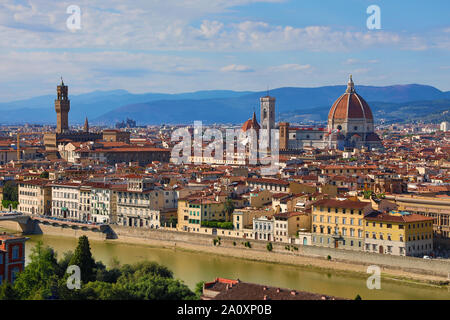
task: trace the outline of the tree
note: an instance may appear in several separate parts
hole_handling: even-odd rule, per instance
[[[201,281],[197,283],[194,291],[199,300],[203,293],[203,287],[205,283],[205,281]]]
[[[9,282],[5,281],[4,281],[2,285],[0,287],[0,300],[17,300],[18,297],[13,287]]]
[[[49,178],[49,173],[48,171],[44,171],[40,174],[40,178],[47,179]]]
[[[17,184],[13,181],[8,181],[4,184],[3,191],[3,198],[4,200],[13,201],[18,201],[18,188]]]
[[[224,212],[225,212],[227,217],[227,221],[230,221],[231,219],[231,215],[234,211],[235,208],[234,205],[233,201],[229,198],[224,202]]]
[[[95,261],[92,256],[90,248],[89,241],[87,236],[81,236],[78,240],[78,245],[70,261],[69,265],[75,265],[79,267],[81,272],[81,279],[84,284],[90,281],[95,281],[95,271],[96,265]]]
[[[30,257],[30,262],[18,276],[14,284],[14,289],[20,299],[30,299],[35,300],[44,299],[48,299],[52,297],[58,297],[58,275],[59,267],[57,262],[55,253],[52,248],[43,246],[41,240],[32,250]]]
[[[116,282],[117,290],[122,290],[128,293],[132,299],[145,300],[172,300],[195,299],[196,295],[182,282],[173,278],[173,274],[169,269],[154,262],[149,262],[145,261],[131,265],[125,265],[121,268],[122,274]]]
[[[273,250],[273,246],[271,242],[269,242],[266,247],[269,252]]]

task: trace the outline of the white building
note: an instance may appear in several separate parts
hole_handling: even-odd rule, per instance
[[[139,176],[129,177],[127,185],[121,188],[116,188],[115,193],[117,196],[117,224],[124,226],[156,229],[160,228],[160,211],[164,206],[164,197],[163,190],[156,188],[152,182]]]
[[[70,182],[52,183],[52,216],[56,217],[73,219],[80,220],[79,211],[80,187],[80,183]]]
[[[254,218],[253,221],[253,232],[254,238],[255,240],[274,241],[274,220],[272,217],[262,216],[263,217]]]
[[[446,121],[445,121],[441,123],[440,126],[440,130],[444,132],[446,132],[450,131],[450,123]]]

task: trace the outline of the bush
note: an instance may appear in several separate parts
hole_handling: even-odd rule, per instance
[[[269,252],[271,252],[273,250],[273,246],[271,242],[269,242],[266,247]]]
[[[216,221],[202,221],[201,224],[202,227],[217,228],[222,229],[226,229],[231,230],[234,228],[232,222]]]
[[[361,296],[358,294],[357,294],[354,300],[362,300]]]
[[[233,242],[233,246],[236,246],[236,242],[234,240]]]
[[[327,257],[327,260],[331,260],[331,256],[329,254]]]
[[[251,245],[249,241],[246,241],[244,244],[245,247],[251,248]]]

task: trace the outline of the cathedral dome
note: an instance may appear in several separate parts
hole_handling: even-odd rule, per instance
[[[332,123],[335,119],[339,121],[351,119],[362,119],[369,120],[373,121],[373,116],[370,108],[366,101],[359,95],[355,92],[354,85],[351,75],[346,92],[337,99],[333,104],[330,110],[328,117],[328,121]]]
[[[258,123],[256,119],[256,115],[254,111],[253,116],[253,117],[245,122],[242,127],[242,131],[246,132],[247,130],[251,129],[258,130],[260,129],[260,125]]]

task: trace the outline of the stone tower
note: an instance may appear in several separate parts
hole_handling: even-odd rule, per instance
[[[270,145],[271,131],[270,132],[271,129],[275,129],[275,98],[268,95],[264,97],[261,97],[260,100],[261,116],[260,121],[261,125],[261,129],[269,129],[269,145]]]
[[[69,130],[68,115],[70,108],[70,101],[68,98],[68,87],[66,86],[61,77],[61,84],[57,88],[57,98],[55,101],[55,110],[57,114],[57,127],[56,132],[61,133],[65,132]]]
[[[90,132],[89,131],[89,127],[88,118],[86,117],[84,125],[84,130],[82,130],[86,133]]]
[[[286,150],[288,149],[289,133],[289,123],[287,122],[280,122],[279,125],[279,146],[280,150]]]

